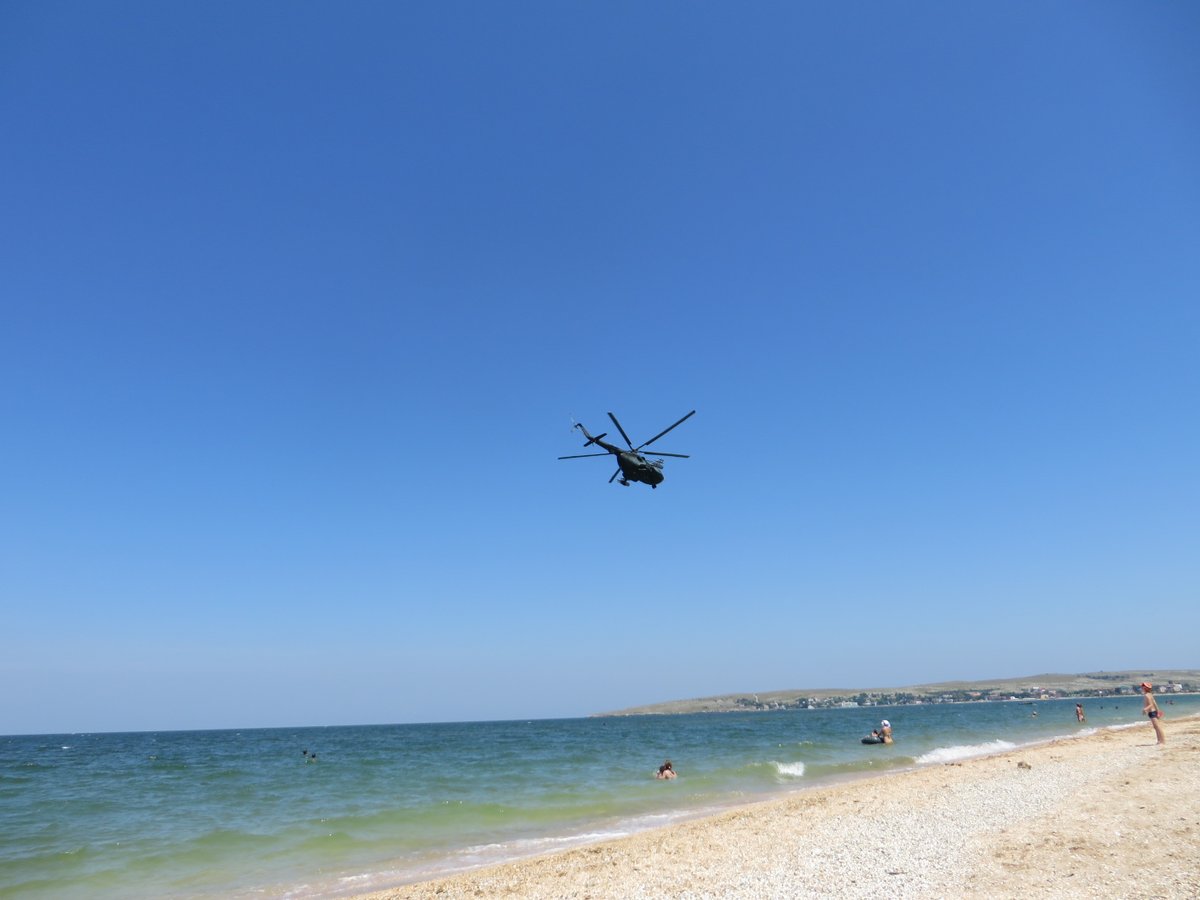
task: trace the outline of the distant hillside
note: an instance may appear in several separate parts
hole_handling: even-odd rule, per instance
[[[1144,681],[1154,684],[1159,691],[1167,690],[1167,685],[1180,685],[1183,691],[1200,691],[1200,670],[1127,670],[1076,674],[1044,674],[1013,678],[973,681],[959,681],[884,688],[814,688],[735,694],[664,702],[598,714],[602,716],[720,712],[841,705],[845,703],[881,705],[941,702],[1039,696],[1089,696],[1130,693],[1133,687]]]

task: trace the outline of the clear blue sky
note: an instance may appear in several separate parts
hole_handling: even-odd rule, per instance
[[[4,623],[0,733],[572,716],[671,698],[798,687],[859,686],[1145,666],[1195,666],[1200,606],[1200,5],[1189,3],[321,3],[103,4],[38,0],[0,7],[0,595]],[[697,415],[655,446],[693,458],[668,461],[662,488],[609,486],[607,460],[555,461],[582,450],[569,417],[600,430],[610,409],[642,441],[695,407]]]

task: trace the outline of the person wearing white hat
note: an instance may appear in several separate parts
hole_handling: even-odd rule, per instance
[[[881,729],[880,733],[884,740],[884,743],[889,744],[893,743],[891,723],[885,718],[881,723]]]

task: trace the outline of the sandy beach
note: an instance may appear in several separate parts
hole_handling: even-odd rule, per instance
[[[360,900],[481,898],[485,897],[570,898],[1019,897],[1200,898],[1200,718],[1165,719],[1168,744],[1157,746],[1149,723],[995,755],[820,788],[613,841],[365,895]]]

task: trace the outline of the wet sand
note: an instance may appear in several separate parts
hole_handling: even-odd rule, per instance
[[[1164,720],[1168,744],[1157,747],[1150,724],[1060,741],[990,757],[930,767],[808,791],[617,840],[365,895],[361,900],[445,900],[487,897],[556,898],[935,898],[942,897],[1011,898],[1200,898],[1200,718]]]

